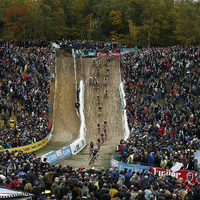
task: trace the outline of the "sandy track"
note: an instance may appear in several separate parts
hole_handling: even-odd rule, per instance
[[[79,132],[80,121],[76,113],[75,105],[76,99],[75,82],[74,67],[73,60],[72,56],[66,53],[62,50],[58,50],[56,54],[57,56],[57,82],[56,95],[55,104],[54,119],[55,127],[51,141],[48,145],[38,152],[38,156],[44,154],[50,151],[57,150],[72,143],[78,136]],[[53,98],[51,95],[51,100]]]
[[[100,84],[99,90],[95,90],[93,86],[89,86],[89,76],[93,77],[96,76],[96,68],[92,67],[92,58],[83,58],[83,77],[85,84],[85,113],[87,133],[87,137],[86,139],[88,145],[92,141],[96,144],[97,137],[100,137],[97,130],[97,122],[103,124],[104,120],[107,120],[108,124],[107,126],[108,134],[108,139],[101,148],[99,153],[99,157],[94,166],[96,168],[109,167],[110,156],[116,149],[116,147],[119,142],[122,137],[123,139],[122,129],[121,106],[121,102],[119,92],[119,84],[120,82],[118,66],[119,66],[119,62],[118,58],[112,58],[112,61],[108,65],[110,71],[108,81],[108,87],[104,86],[103,82],[106,72],[106,67],[104,66],[105,58],[100,58],[101,63],[100,68],[100,76],[96,78]],[[88,151],[89,145],[79,154],[66,160],[60,162],[58,163],[63,164],[70,165],[76,167],[81,167],[89,168],[89,160]],[[102,113],[100,117],[98,115],[97,94],[99,94],[101,98]],[[108,98],[104,98],[104,92],[107,87],[109,92]],[[77,67],[79,61],[77,59]]]

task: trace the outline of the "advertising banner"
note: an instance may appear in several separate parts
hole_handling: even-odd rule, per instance
[[[187,180],[192,183],[195,183],[196,182],[195,173],[194,171],[178,170],[180,171],[174,172],[171,170],[161,169],[163,168],[150,167],[150,169],[153,175],[157,174],[156,173],[160,176],[163,176],[164,174],[169,175],[176,178],[176,179],[183,178],[183,182],[185,182]]]
[[[96,57],[96,52],[88,52],[88,56],[91,57]]]
[[[7,149],[0,150],[0,151],[4,151],[8,150],[9,152],[16,151],[21,151],[25,153],[28,153],[38,150],[43,147],[48,143],[48,139],[49,135],[47,136],[42,140],[35,143],[19,147],[18,147]]]
[[[98,52],[97,54],[97,58],[98,56],[103,57],[107,57],[107,54],[104,52]]]
[[[63,158],[68,157],[71,155],[71,150],[69,145],[68,147],[66,147],[62,149],[61,150],[62,156]]]
[[[56,152],[52,152],[46,155],[47,160],[49,163],[53,163],[57,161],[58,160],[58,156],[57,156]]]
[[[137,165],[129,164],[118,162],[118,171],[124,170],[125,168],[130,169],[135,172],[139,172],[137,171],[141,172],[145,169],[147,172],[149,169],[149,167],[147,166],[143,166]]]

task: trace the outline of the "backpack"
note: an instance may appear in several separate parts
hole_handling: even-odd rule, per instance
[[[69,191],[66,196],[67,196],[67,200],[72,200],[72,191]]]

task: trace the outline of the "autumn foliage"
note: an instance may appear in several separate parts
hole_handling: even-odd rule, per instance
[[[5,32],[5,38],[8,39],[22,40],[23,38],[23,31],[25,27],[25,20],[27,11],[26,10],[25,6],[21,5],[19,5],[15,7],[12,7],[6,11],[5,16],[5,17],[3,20],[5,27],[4,26]]]

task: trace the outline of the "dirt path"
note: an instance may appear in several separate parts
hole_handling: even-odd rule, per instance
[[[96,78],[99,81],[100,85],[99,89],[95,90],[93,86],[89,86],[89,77],[93,77],[96,76],[96,68],[92,67],[92,58],[83,58],[83,77],[85,85],[85,113],[87,133],[87,145],[92,141],[96,144],[97,137],[100,137],[97,130],[97,123],[100,123],[102,125],[105,120],[108,122],[107,128],[108,134],[108,139],[101,148],[99,154],[99,159],[95,162],[94,167],[99,169],[102,167],[109,167],[110,163],[110,157],[116,149],[118,143],[123,136],[122,131],[121,106],[121,102],[119,92],[119,72],[118,68],[119,62],[118,58],[112,58],[112,61],[108,65],[109,71],[108,86],[104,86],[103,82],[106,72],[106,67],[104,66],[106,58],[100,58],[101,65],[100,66],[100,76]],[[79,154],[66,160],[59,162],[59,164],[65,164],[76,167],[82,167],[89,168],[89,158],[88,153],[89,145]],[[102,113],[99,117],[98,112],[97,95],[99,94],[101,98]],[[109,93],[107,98],[103,98],[105,91],[107,87]],[[77,63],[79,62],[77,59]]]
[[[76,114],[75,105],[76,100],[75,81],[74,68],[73,59],[71,55],[66,53],[62,50],[58,50],[56,54],[57,56],[57,83],[55,103],[54,119],[55,127],[52,138],[49,144],[42,149],[37,152],[38,155],[42,155],[50,151],[57,150],[72,143],[78,136],[79,131],[80,121]],[[50,96],[51,100],[54,97]]]

